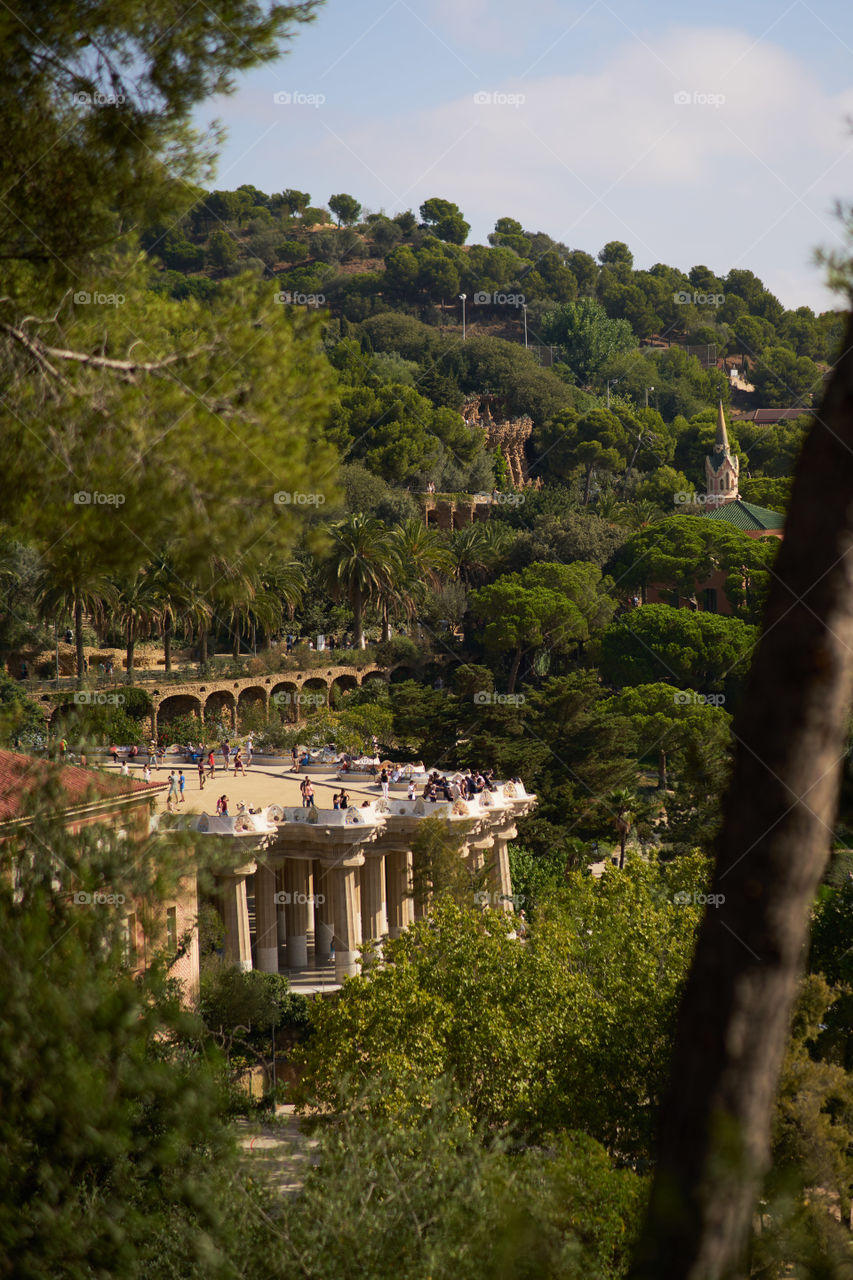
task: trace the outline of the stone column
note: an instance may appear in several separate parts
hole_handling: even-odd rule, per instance
[[[390,937],[396,938],[414,921],[413,900],[410,895],[412,858],[411,851],[395,850],[388,853],[385,860],[386,877],[387,913]]]
[[[225,958],[235,964],[246,972],[252,969],[251,949],[246,882],[246,876],[223,876],[221,882],[224,926],[225,930]]]
[[[286,947],[286,916],[283,896],[286,890],[284,864],[280,864],[276,870],[276,900],[277,922],[277,941],[279,949]]]
[[[259,861],[255,874],[254,881],[256,935],[255,951],[257,967],[262,972],[277,973],[279,968],[277,903],[275,899],[276,889],[276,874],[273,868]]]
[[[384,856],[371,851],[366,853],[365,860],[360,872],[362,933],[364,940],[378,940],[388,933],[388,926],[385,889]]]
[[[499,896],[498,905],[507,911],[513,911],[513,905],[511,900],[512,888],[508,854],[508,842],[516,837],[518,831],[513,827],[501,829],[493,834],[492,852],[493,864],[490,877],[493,891]]]
[[[287,936],[287,963],[289,968],[301,968],[307,966],[308,897],[310,890],[310,862],[306,859],[287,859],[285,863],[285,874],[286,894],[290,896],[285,901]]]
[[[329,961],[334,937],[334,920],[332,900],[332,871],[316,859],[313,864],[315,963],[325,963]]]
[[[358,968],[359,955],[357,950],[362,940],[360,915],[358,907],[358,869],[365,862],[362,854],[353,854],[334,865],[331,872],[332,894],[332,909],[334,920],[335,942],[335,981],[342,981],[344,977],[356,975]]]

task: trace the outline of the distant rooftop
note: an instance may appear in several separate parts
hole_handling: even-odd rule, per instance
[[[785,518],[782,514],[746,502],[740,498],[715,507],[706,511],[704,518],[724,521],[746,532],[783,530]]]
[[[63,764],[9,750],[0,750],[0,823],[29,816],[37,792],[47,791],[51,796],[53,786],[58,786],[60,795],[59,813],[117,796],[127,796],[131,793],[155,793],[163,784],[149,784],[119,775],[110,776],[93,769],[71,764]]]
[[[758,425],[772,425],[780,422],[791,421],[811,413],[810,409],[802,407],[778,409],[762,408],[749,411],[732,410],[732,415],[740,422],[753,422]]]

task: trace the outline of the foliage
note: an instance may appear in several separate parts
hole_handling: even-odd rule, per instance
[[[508,1125],[530,1136],[560,1129],[580,1129],[623,1157],[647,1154],[656,1102],[665,1083],[669,1036],[692,948],[699,908],[679,901],[685,893],[700,894],[706,882],[707,862],[694,856],[663,867],[630,861],[625,872],[608,872],[598,881],[578,874],[531,920],[527,944],[512,937],[512,918],[502,912],[466,910],[443,898],[429,917],[386,945],[382,969],[347,981],[335,1004],[317,1003],[311,1007],[312,1035],[304,1050],[305,1072],[297,1094],[303,1107],[343,1104],[370,1082],[383,1085],[369,1102],[374,1113],[394,1115],[415,1095],[428,1107],[431,1081],[448,1074],[454,1081],[459,1112],[498,1130]]]
[[[757,629],[738,619],[651,603],[630,611],[611,623],[601,640],[601,670],[606,679],[619,686],[665,682],[682,689],[693,688],[705,694],[720,693],[733,703],[748,668],[748,663],[757,640]]]
[[[430,1087],[428,1107],[422,1107],[417,1093],[405,1099],[402,1113],[388,1120],[376,1115],[371,1092],[350,1109],[343,1107],[319,1129],[315,1161],[302,1189],[290,1199],[276,1260],[284,1277],[296,1269],[311,1280],[351,1280],[427,1276],[440,1280],[476,1280],[487,1275],[588,1277],[592,1280],[616,1280],[625,1273],[645,1193],[644,1180],[628,1170],[616,1169],[598,1144],[578,1132],[560,1137],[547,1148],[514,1153],[486,1133],[473,1131],[454,1108],[452,1083],[442,1079]]]

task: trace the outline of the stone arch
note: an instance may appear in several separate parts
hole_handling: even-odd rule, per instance
[[[261,685],[249,685],[240,690],[237,700],[237,707],[238,723],[239,725],[245,712],[260,710],[266,719],[268,715],[267,690]]]
[[[204,717],[207,724],[212,726],[215,722],[220,721],[233,732],[236,732],[236,698],[234,692],[229,689],[219,689],[208,694],[204,704]]]
[[[332,680],[329,692],[329,705],[335,707],[342,694],[349,692],[357,688],[359,683],[358,678],[355,674],[346,673],[337,676]]]
[[[195,694],[172,694],[164,696],[154,707],[152,714],[153,728],[156,735],[176,717],[186,715],[196,715],[201,722],[202,708],[202,699]]]
[[[309,677],[303,681],[298,696],[298,712],[301,719],[329,706],[329,687],[324,677]]]
[[[370,685],[378,682],[384,685],[388,684],[388,673],[381,671],[369,671],[364,674],[361,681],[362,687],[366,688]]]
[[[269,708],[271,716],[278,716],[283,722],[292,723],[296,721],[298,713],[298,704],[297,700],[298,688],[297,683],[290,681],[279,681],[271,689]]]

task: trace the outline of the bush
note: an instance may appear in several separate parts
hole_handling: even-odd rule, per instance
[[[404,662],[408,664],[420,664],[423,659],[423,651],[411,638],[400,636],[378,644],[374,648],[375,659],[378,664],[388,667]]]

